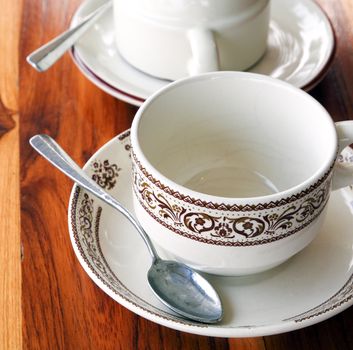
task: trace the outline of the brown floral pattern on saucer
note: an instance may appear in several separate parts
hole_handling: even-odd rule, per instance
[[[92,178],[98,185],[104,189],[108,190],[112,189],[115,185],[118,177],[121,170],[122,169],[117,166],[117,164],[111,164],[110,165],[109,160],[99,161],[101,160],[98,160],[94,161],[91,168],[92,168],[93,173]]]
[[[119,297],[130,302],[135,306],[149,313],[161,318],[167,319],[176,323],[187,325],[191,325],[202,328],[208,325],[182,319],[152,305],[139,297],[126,287],[115,274],[109,265],[104,256],[100,242],[99,229],[103,208],[96,205],[95,200],[77,185],[72,198],[70,215],[73,225],[73,235],[75,243],[80,255],[92,274],[110,290]]]

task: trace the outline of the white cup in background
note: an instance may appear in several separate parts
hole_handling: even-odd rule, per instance
[[[270,0],[120,0],[114,0],[114,12],[115,34],[118,49],[127,62],[144,72],[157,77],[174,80],[184,77],[201,73],[219,70],[245,70],[257,62],[264,53],[266,49],[270,10]]]

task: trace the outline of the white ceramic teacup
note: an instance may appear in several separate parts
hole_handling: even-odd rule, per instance
[[[269,0],[185,0],[178,1],[170,0],[114,0],[114,12],[115,34],[117,46],[121,54],[129,63],[142,71],[157,77],[174,80],[191,75],[218,70],[244,70],[257,62],[265,52],[268,32],[270,7]]]
[[[338,166],[335,162],[340,151],[353,141],[353,121],[334,123],[325,109],[310,95],[282,81],[256,74],[237,72],[214,72],[174,82],[148,99],[139,110],[133,122],[131,132],[133,168],[133,186],[136,214],[143,227],[165,255],[182,261],[200,270],[221,275],[239,275],[255,273],[271,268],[285,261],[308,245],[318,234],[332,187],[336,189],[353,183],[353,169],[346,166]]]

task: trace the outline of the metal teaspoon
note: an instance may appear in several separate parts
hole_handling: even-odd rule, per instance
[[[75,43],[97,20],[102,15],[112,6],[112,1],[110,0],[99,7],[80,22],[76,26],[71,28],[50,41],[33,52],[26,58],[27,62],[33,66],[37,71],[42,72],[51,67],[66,51],[72,47]]]
[[[144,230],[140,224],[125,207],[124,207],[114,198],[95,183],[66,153],[52,138],[47,135],[37,135],[30,138],[30,143],[33,148],[46,159],[74,181],[81,186],[123,214],[134,226],[144,241],[152,258],[152,265],[148,272],[148,281],[150,286],[157,297],[167,306],[175,312],[189,319],[204,323],[215,323],[221,320],[223,315],[222,305],[217,293],[205,278],[186,265],[175,261],[162,260],[158,255],[152,243]]]

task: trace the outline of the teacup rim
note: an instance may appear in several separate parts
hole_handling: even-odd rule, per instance
[[[228,205],[236,203],[243,205],[263,203],[270,203],[294,196],[298,195],[303,192],[307,193],[312,191],[330,175],[338,155],[338,139],[335,124],[327,110],[314,98],[304,91],[288,83],[278,79],[261,74],[249,72],[221,71],[198,74],[197,75],[180,79],[169,84],[151,95],[142,105],[137,112],[132,123],[131,130],[131,140],[132,154],[143,168],[156,180],[161,183],[163,187],[171,189],[177,193],[185,195],[187,197],[198,199],[211,203],[222,203]],[[317,105],[328,122],[332,127],[333,138],[336,143],[332,145],[331,154],[319,168],[310,176],[300,183],[281,191],[270,194],[260,196],[238,197],[228,197],[212,195],[190,189],[170,179],[164,175],[150,163],[141,148],[137,136],[140,121],[143,114],[149,107],[152,102],[164,94],[178,86],[184,85],[192,81],[214,79],[232,76],[248,79],[259,79],[290,90]]]

